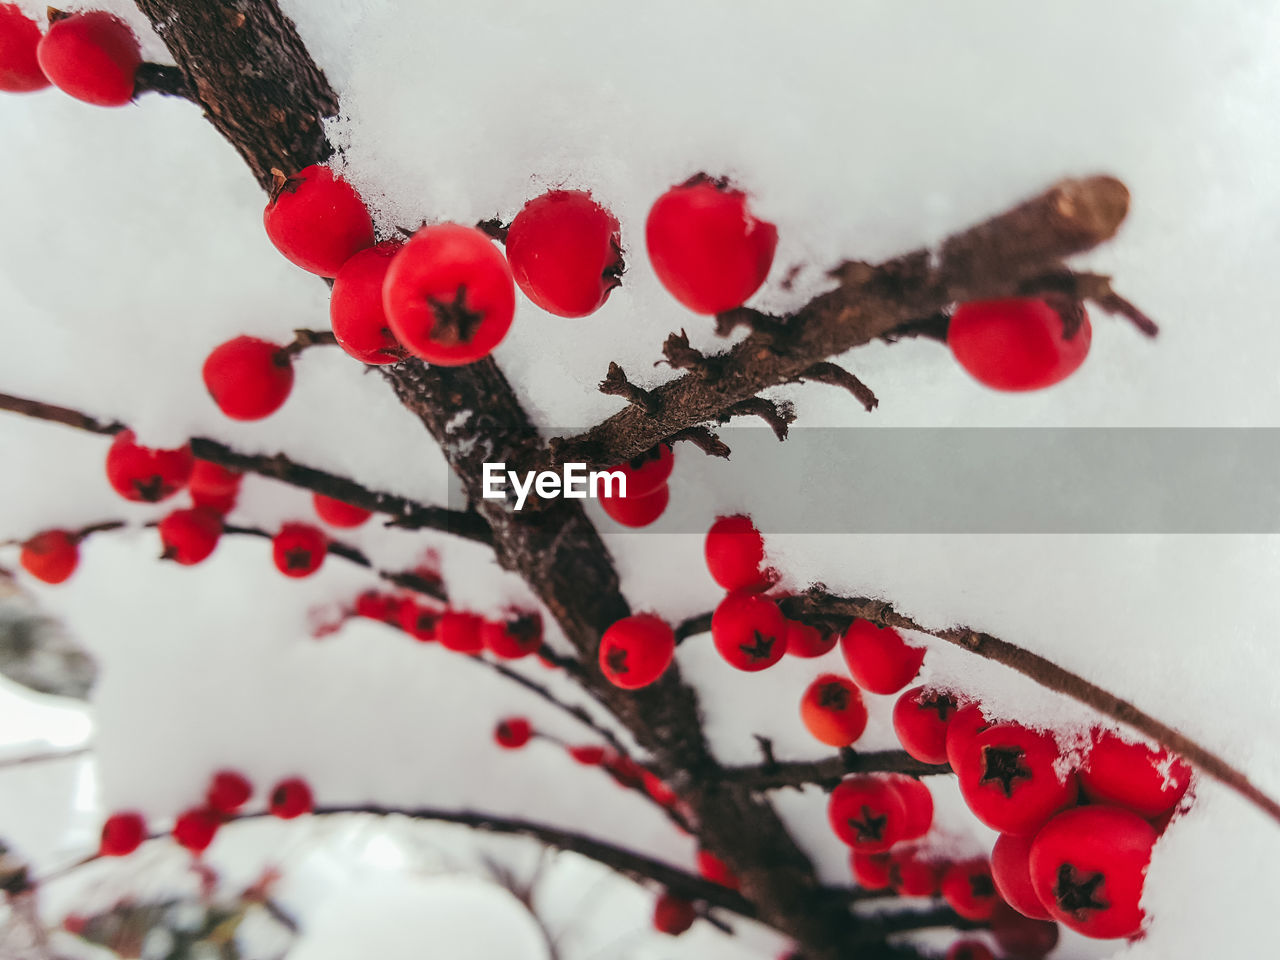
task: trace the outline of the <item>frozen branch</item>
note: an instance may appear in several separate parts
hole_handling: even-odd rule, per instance
[[[724,779],[744,785],[755,790],[772,790],[784,788],[801,788],[809,784],[829,790],[848,774],[886,772],[901,773],[919,777],[952,773],[948,764],[932,765],[916,760],[904,751],[884,751],[865,753],[854,751],[847,751],[838,756],[816,761],[802,761],[780,762],[767,759],[759,765],[724,768],[721,774]]]

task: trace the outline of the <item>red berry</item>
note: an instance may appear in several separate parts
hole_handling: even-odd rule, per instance
[[[998,832],[1026,835],[1035,832],[1054,814],[1075,801],[1077,789],[1075,775],[1060,779],[1055,768],[1060,756],[1054,737],[1013,723],[1004,723],[992,727],[976,736],[973,749],[965,751],[956,770],[962,795],[979,820]]]
[[[388,604],[384,611],[386,616],[391,616],[404,631],[420,642],[432,642],[438,639],[437,632],[441,613],[438,609],[424,606],[408,599],[401,601],[395,598],[385,598]],[[385,619],[384,615],[373,619]]]
[[[1162,816],[1176,806],[1189,787],[1192,769],[1182,760],[1165,749],[1156,751],[1143,744],[1126,742],[1110,731],[1094,731],[1090,750],[1079,775],[1085,794],[1094,802],[1123,806],[1148,819]]]
[[[494,732],[495,742],[504,749],[517,749],[525,746],[532,737],[533,731],[529,721],[522,717],[511,717],[502,720],[497,725]]]
[[[394,363],[403,358],[403,349],[391,331],[383,303],[383,285],[392,261],[404,244],[398,241],[386,241],[352,255],[336,274],[331,294],[330,316],[333,332],[341,348],[357,360],[370,365],[382,365]]]
[[[210,809],[222,814],[235,814],[252,796],[252,785],[248,779],[236,771],[223,770],[216,772],[212,778],[206,794],[206,802]]]
[[[561,317],[581,317],[593,313],[603,305],[611,290],[620,284],[624,267],[617,219],[583,191],[553,190],[529,201],[511,223],[505,241],[506,253],[515,281],[526,296],[545,311]]]
[[[948,903],[960,916],[973,920],[984,920],[989,919],[1001,901],[992,877],[991,865],[984,859],[974,859],[951,865],[943,874],[941,882],[941,893]]]
[[[409,601],[402,602],[398,597],[382,594],[377,591],[367,591],[357,596],[352,615],[385,623],[404,626],[401,619],[402,612],[406,607],[415,615],[417,611],[417,605]],[[430,625],[433,639],[435,618],[434,611]]]
[[[949,322],[947,340],[956,359],[967,372],[984,385],[1003,391],[1026,391],[1044,388],[1060,382],[1080,367],[1088,354],[1091,338],[1091,327],[1087,315],[1083,315],[1081,324],[1070,339],[1065,339],[1063,318],[1052,306],[1040,299],[1006,299],[965,303],[958,306]]]
[[[992,932],[1005,960],[1041,960],[1057,946],[1060,931],[1056,923],[1025,917],[1007,906],[999,906],[993,916],[991,923]]]
[[[177,817],[173,826],[172,835],[177,843],[194,854],[200,855],[210,846],[221,824],[221,819],[214,811],[203,808],[196,808],[184,812]]]
[[[136,72],[142,61],[138,41],[127,24],[109,13],[94,11],[74,14],[53,20],[46,35],[40,40],[36,53],[40,67],[47,78],[62,91],[77,99],[99,106],[122,106],[131,102],[134,93]]]
[[[294,372],[290,355],[280,346],[255,337],[239,336],[218,346],[207,356],[202,372],[206,389],[217,406],[225,415],[235,420],[248,421],[263,419],[278,410],[290,395],[294,380]]]
[[[1141,906],[1144,878],[1157,836],[1152,826],[1132,811],[1110,806],[1086,806],[1068,810],[1051,819],[1036,836],[1030,852],[1030,869],[1033,886],[1039,898],[1058,921],[1087,936],[1104,939],[1132,936],[1140,931],[1144,917]]]
[[[867,620],[855,619],[841,638],[842,652],[855,682],[865,690],[878,694],[892,694],[900,690],[916,676],[924,660],[925,648],[908,645],[898,632],[891,627],[879,627]]]
[[[825,631],[798,621],[788,620],[786,626],[786,641],[787,653],[794,656],[809,659],[823,656],[831,651],[837,644],[839,637],[837,633]]]
[[[947,725],[946,740],[947,761],[954,770],[958,770],[965,754],[976,749],[975,744],[978,734],[992,726],[983,713],[981,706],[976,703],[970,703],[959,707],[957,711],[951,715]]]
[[[158,530],[163,546],[162,559],[174,561],[182,565],[196,565],[208,557],[215,549],[223,531],[222,516],[209,508],[197,508],[175,510],[159,522]]]
[[[641,771],[641,782],[646,792],[658,805],[669,809],[675,807],[679,801],[678,796],[672,788],[664,782],[652,771],[645,769]]]
[[[190,476],[188,487],[194,506],[210,509],[225,516],[234,507],[243,476],[241,473],[204,460],[196,459]]]
[[[147,825],[141,814],[134,812],[123,812],[113,814],[107,818],[102,827],[101,836],[100,853],[104,856],[125,856],[136,850],[147,838]]]
[[[273,559],[279,571],[291,578],[302,578],[311,575],[321,567],[327,552],[328,540],[325,534],[315,527],[300,523],[285,523],[273,539]]]
[[[291,778],[282,781],[274,787],[270,795],[269,808],[272,815],[282,819],[292,819],[313,810],[313,797],[310,787],[301,778]]]
[[[645,494],[631,494],[629,490],[627,497],[607,496],[598,497],[601,507],[610,518],[625,526],[635,528],[647,526],[655,522],[665,510],[669,501],[669,488],[665,483]]]
[[[995,956],[989,948],[980,941],[969,940],[955,942],[949,949],[944,960],[995,960]]]
[[[1002,833],[994,844],[991,855],[991,866],[993,881],[1002,899],[1021,914],[1034,919],[1048,920],[1053,917],[1041,902],[1033,887],[1030,874],[1029,856],[1034,836],[1016,836]]]
[[[705,544],[705,556],[708,569],[715,582],[728,591],[747,589],[761,590],[769,586],[770,578],[762,569],[764,558],[763,539],[748,516],[736,515],[718,518],[708,532]]]
[[[853,852],[850,856],[851,871],[858,886],[868,890],[878,890],[887,889],[890,885],[890,855],[886,853],[876,854],[868,854]]]
[[[321,520],[331,526],[342,528],[352,528],[360,526],[372,516],[372,512],[363,508],[314,492],[313,497],[314,509]]]
[[[358,193],[327,166],[311,165],[288,178],[280,179],[264,212],[264,226],[270,240],[285,257],[304,270],[325,277],[334,277],[352,256],[374,244],[374,233],[371,219]]]
[[[514,317],[514,284],[505,259],[486,235],[474,228],[449,223],[421,228],[394,258],[383,287],[384,307],[393,333],[409,352],[433,364],[449,366],[468,364],[488,355],[504,339]]]
[[[519,659],[536,651],[542,644],[543,635],[541,616],[536,612],[516,614],[501,622],[485,621],[481,628],[481,637],[484,648],[501,659]]]
[[[951,695],[919,686],[904,692],[896,702],[893,713],[894,728],[900,742],[907,753],[921,762],[936,764],[947,763],[946,738],[948,723],[957,708],[956,699]]]
[[[865,730],[868,716],[860,691],[851,681],[834,674],[824,674],[815,679],[807,689],[801,700],[801,717],[807,729],[819,741],[832,747],[846,747],[855,742]]]
[[[868,853],[883,853],[906,836],[908,816],[903,797],[888,778],[866,775],[857,775],[845,779],[832,791],[828,804],[828,816],[832,829],[841,840],[857,852]]]
[[[729,664],[741,670],[752,672],[766,669],[779,661],[786,652],[787,625],[775,602],[750,592],[740,591],[728,594],[719,604],[713,614],[711,628],[713,642],[717,650]]]
[[[79,558],[78,539],[74,534],[64,530],[50,530],[36,534],[21,545],[20,562],[23,568],[34,577],[49,584],[59,584],[68,579],[77,567]]]
[[[691,927],[697,916],[694,905],[665,891],[656,899],[653,917],[653,926],[659,932],[670,935],[679,935],[685,932]]]
[[[40,25],[26,17],[16,5],[0,3],[0,91],[13,92],[29,92],[45,88],[50,85],[37,60],[37,47],[41,39]]]
[[[577,763],[588,766],[599,766],[604,762],[606,755],[604,748],[596,745],[570,746],[567,751],[572,759]]]
[[[472,654],[481,652],[484,648],[481,630],[483,619],[474,613],[454,610],[447,610],[440,615],[436,628],[436,638],[445,648],[455,652]]]
[[[620,785],[630,788],[638,788],[643,786],[643,777],[645,770],[629,757],[622,755],[608,755],[604,762],[604,767],[615,780]]]
[[[665,192],[653,205],[646,222],[646,243],[652,267],[665,288],[686,307],[697,313],[714,314],[741,306],[764,282],[772,263],[777,241],[776,226],[755,218],[748,209],[746,196],[741,190],[731,189],[726,182],[700,175]]]
[[[906,814],[906,822],[903,829],[903,840],[914,840],[922,837],[931,829],[934,812],[933,794],[923,782],[912,777],[900,774],[888,774],[888,779],[894,788],[897,789],[903,801]]]
[[[611,683],[624,689],[639,689],[657,681],[674,659],[675,639],[673,631],[665,621],[651,614],[635,614],[618,621],[609,627],[602,636],[599,651],[599,663],[602,672]]]
[[[613,471],[620,471],[625,477],[625,487],[628,497],[636,497],[653,492],[665,485],[672,472],[674,463],[674,453],[669,445],[662,443],[626,463],[613,467]]]
[[[736,890],[740,888],[740,881],[735,872],[716,855],[705,849],[699,849],[696,858],[698,872],[703,878],[731,889]]]
[[[131,501],[153,503],[163,500],[177,492],[187,483],[193,468],[193,459],[189,446],[169,450],[148,448],[137,444],[133,431],[127,430],[118,434],[109,449],[106,460],[107,479],[117,493]]]
[[[927,858],[914,848],[896,851],[890,855],[890,886],[897,892],[905,896],[926,897],[938,894],[942,868],[941,864]]]

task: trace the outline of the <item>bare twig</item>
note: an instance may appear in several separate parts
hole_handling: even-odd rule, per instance
[[[801,382],[809,380],[844,388],[856,398],[866,411],[870,412],[878,406],[878,400],[871,390],[849,371],[836,364],[824,361],[815,364],[800,373],[796,379]]]
[[[611,362],[606,376],[597,389],[607,395],[621,396],[650,414],[656,413],[657,408],[657,402],[650,391],[645,390],[630,382],[621,366],[615,362]]]
[[[195,93],[185,74],[176,66],[147,62],[140,65],[135,75],[134,98],[148,92],[195,101]]]

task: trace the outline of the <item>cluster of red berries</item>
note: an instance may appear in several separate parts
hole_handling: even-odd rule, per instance
[[[538,653],[543,643],[543,627],[540,613],[512,609],[501,619],[488,619],[472,612],[435,605],[427,605],[409,596],[368,590],[359,596],[349,612],[350,616],[374,620],[401,630],[420,642],[438,642],[448,650],[468,654],[487,652],[501,660],[514,660]]]
[[[221,826],[239,813],[252,796],[253,788],[249,780],[237,771],[223,770],[214,774],[210,781],[202,804],[184,811],[175,818],[171,833],[176,843],[197,855],[203,853],[211,844]],[[100,856],[126,856],[134,852],[148,837],[148,828],[144,817],[134,810],[111,814],[101,827]],[[313,810],[312,792],[306,782],[299,778],[288,778],[275,785],[269,794],[268,809],[272,815],[282,819],[293,819]]]
[[[46,88],[51,84],[75,98],[98,106],[122,106],[132,101],[135,89],[135,77],[142,60],[139,44],[131,29],[119,18],[102,11],[66,13],[49,8],[49,30],[42,36],[39,25],[25,16],[15,4],[0,4],[0,90],[11,92],[28,92]]]
[[[600,505],[609,517],[620,524],[634,528],[650,525],[662,515],[668,505],[670,494],[668,481],[674,466],[674,452],[668,444],[661,443],[649,451],[613,468],[625,477],[626,496],[603,496],[599,498]]]

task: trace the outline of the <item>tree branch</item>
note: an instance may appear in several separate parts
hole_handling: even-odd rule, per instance
[[[818,362],[896,332],[918,318],[936,314],[953,302],[1015,295],[1043,274],[1061,274],[1061,260],[1095,247],[1113,236],[1128,212],[1129,190],[1115,177],[1097,176],[1062,182],[999,216],[948,239],[936,250],[920,250],[877,265],[847,261],[832,271],[840,286],[817,297],[785,322],[785,328],[753,333],[719,357],[707,358],[688,349],[687,339],[675,344],[679,354],[673,361],[670,338],[665,352],[674,365],[692,368],[691,372],[651,391],[658,411],[652,415],[631,405],[578,437],[564,438],[554,448],[558,461],[591,459],[593,465],[624,462],[686,428],[715,420],[725,411],[770,387],[793,381]]]
[[[195,92],[184,73],[175,66],[144,62],[139,67],[135,75],[134,99],[148,92],[195,101]]]
[[[835,786],[846,776],[853,773],[893,772],[917,776],[926,776],[948,774],[952,772],[948,764],[932,765],[916,760],[904,751],[885,751],[866,753],[851,751],[845,754],[816,761],[766,762],[762,764],[724,768],[721,775],[724,779],[741,784],[755,790],[770,790],[814,785],[827,789]]]
[[[205,438],[193,438],[189,441],[195,457],[238,471],[256,474],[327,496],[374,512],[388,514],[394,518],[389,525],[411,529],[432,529],[486,544],[492,544],[492,537],[484,520],[475,511],[457,511],[424,505],[401,496],[369,490],[355,481],[295,462],[284,454],[258,455],[241,453],[218,441]],[[119,421],[105,421],[73,409],[0,392],[0,410],[60,424],[84,431],[102,435],[113,435],[129,428]]]

